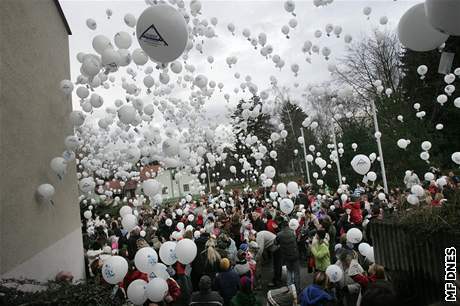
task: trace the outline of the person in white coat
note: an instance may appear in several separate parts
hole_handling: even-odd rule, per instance
[[[258,251],[256,255],[256,280],[257,288],[261,286],[262,275],[261,274],[262,269],[263,257],[264,252],[269,252],[271,257],[273,261],[273,278],[272,282],[267,285],[272,286],[279,284],[281,279],[282,273],[282,260],[278,245],[275,244],[276,239],[276,235],[269,231],[264,230],[257,233],[256,237],[256,241],[259,247]]]
[[[359,273],[363,273],[364,269],[360,265],[353,255],[353,251],[344,251],[340,253],[339,260],[335,263],[343,270],[343,275],[342,279],[338,283],[339,290],[337,293],[337,298],[342,301],[344,306],[355,306],[357,302],[361,287],[359,283],[355,282],[350,276]]]

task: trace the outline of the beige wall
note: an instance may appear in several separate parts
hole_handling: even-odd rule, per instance
[[[81,277],[82,259],[82,244],[81,235],[71,234],[80,228],[80,224],[76,176],[74,163],[69,164],[67,176],[61,182],[52,172],[49,165],[51,158],[61,155],[64,149],[64,138],[73,132],[68,120],[71,109],[71,98],[65,98],[59,89],[59,82],[63,79],[68,79],[70,75],[68,37],[63,21],[54,2],[50,0],[0,0],[0,7],[0,95],[0,262],[0,277],[20,266],[29,267],[9,276],[35,276],[37,271],[31,271],[35,265],[43,265],[40,271],[55,271],[62,269],[77,271],[76,277]],[[35,199],[35,189],[42,183],[48,182],[55,186],[54,206],[38,203]],[[34,256],[45,250],[54,257],[44,260]],[[74,256],[75,267],[67,267],[69,256]],[[53,252],[52,248],[57,241],[61,241],[58,252]],[[67,254],[62,245],[62,241],[70,245]],[[27,265],[28,261],[35,263]]]

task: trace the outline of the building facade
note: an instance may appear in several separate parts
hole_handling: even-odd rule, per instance
[[[72,109],[71,98],[66,98],[58,87],[61,80],[70,78],[69,47],[68,36],[70,31],[58,2],[50,0],[2,0],[0,4],[0,170],[0,278],[17,278],[22,277],[39,280],[53,279],[59,271],[70,271],[76,280],[84,278],[84,261],[75,162],[69,163],[67,175],[61,180],[51,171],[50,162],[52,158],[63,155],[65,137],[74,133],[68,118]],[[43,183],[51,183],[55,188],[54,205],[37,201],[35,193],[38,186]]]

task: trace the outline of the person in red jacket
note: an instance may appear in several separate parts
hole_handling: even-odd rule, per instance
[[[369,274],[367,275],[363,273],[358,273],[350,276],[355,282],[359,283],[362,289],[362,291],[365,291],[370,283],[374,283],[378,280],[385,280],[386,276],[385,275],[385,271],[383,266],[376,264],[374,264],[369,267]]]
[[[268,213],[267,216],[267,220],[266,227],[267,231],[269,231],[275,234],[277,233],[278,226],[276,221],[275,221],[270,213]]]
[[[350,202],[345,205],[344,207],[346,211],[350,216],[350,223],[352,223],[356,225],[361,225],[362,221],[363,221],[360,198],[358,196],[357,200],[355,197],[354,202]]]
[[[181,288],[177,282],[171,277],[167,279],[168,288],[168,292],[165,297],[164,301],[166,305],[172,305],[175,303],[174,302],[178,301],[181,296]]]
[[[147,282],[149,281],[148,276],[148,274],[142,272],[136,269],[132,262],[130,264],[130,268],[128,272],[124,278],[122,283],[120,284],[120,288],[122,288],[126,291],[131,282],[137,279],[141,279]]]

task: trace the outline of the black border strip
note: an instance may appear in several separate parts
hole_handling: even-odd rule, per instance
[[[63,22],[65,27],[68,34],[68,35],[72,35],[72,33],[66,18],[61,6],[59,0],[54,0],[54,2],[59,13]]]

